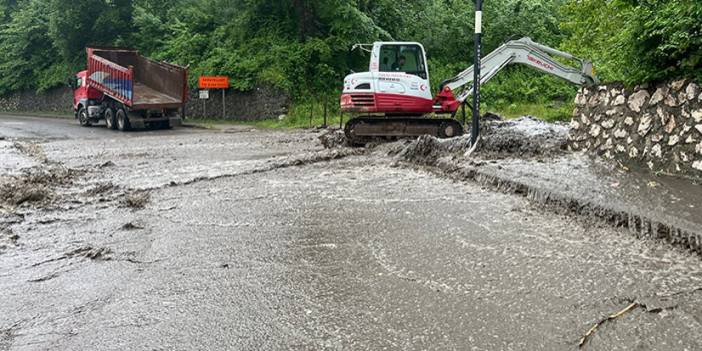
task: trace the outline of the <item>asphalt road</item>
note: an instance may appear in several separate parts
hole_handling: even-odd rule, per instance
[[[70,120],[0,116],[0,184],[21,180],[28,167],[52,175],[71,170],[65,181],[54,175],[44,186],[51,194],[42,201],[18,205],[0,204],[0,350],[286,350],[290,349],[489,350],[575,350],[588,330],[603,320],[581,348],[588,350],[694,350],[702,348],[702,266],[698,257],[658,242],[638,240],[629,233],[585,218],[567,216],[536,206],[523,197],[494,192],[469,182],[453,182],[425,169],[399,165],[381,153],[363,153],[358,150],[323,150],[312,131],[256,131],[244,126],[225,131],[186,129],[117,133],[100,127],[82,128]],[[144,208],[132,205],[139,198],[146,199]]]

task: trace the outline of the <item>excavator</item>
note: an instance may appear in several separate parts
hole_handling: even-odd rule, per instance
[[[454,118],[461,104],[467,104],[467,98],[472,95],[473,66],[440,84],[437,94],[432,98],[426,54],[423,46],[416,42],[376,42],[372,44],[356,44],[352,50],[359,48],[370,53],[369,72],[353,73],[345,77],[340,103],[341,111],[355,116],[346,123],[344,132],[351,144],[363,144],[375,138],[398,138],[431,135],[441,138],[449,138],[462,135],[464,131],[461,123]],[[484,84],[510,64],[523,64],[545,73],[554,75],[579,86],[588,86],[599,84],[592,62],[535,42],[526,37],[507,42],[483,58],[481,64],[483,74],[480,84]],[[554,55],[579,63],[579,68],[570,67],[555,60]],[[444,118],[437,118],[436,115],[451,115]]]

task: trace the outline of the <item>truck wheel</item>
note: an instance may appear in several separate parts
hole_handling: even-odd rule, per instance
[[[80,125],[84,127],[88,127],[91,126],[90,119],[89,121],[88,113],[86,109],[81,107],[78,112],[78,117]]]
[[[116,129],[116,123],[114,110],[112,108],[108,107],[104,112],[104,116],[106,123],[107,128],[110,129]]]
[[[119,109],[118,109],[116,113],[116,117],[117,129],[121,131],[129,131],[131,128],[129,121],[128,116],[125,110],[121,108]]]

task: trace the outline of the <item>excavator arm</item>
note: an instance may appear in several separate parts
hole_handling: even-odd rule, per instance
[[[599,84],[591,62],[535,42],[526,37],[521,39],[507,42],[483,58],[481,71],[485,72],[481,78],[481,85],[493,78],[496,74],[510,64],[523,64],[552,75],[559,77],[576,85],[587,86]],[[448,88],[452,93],[474,81],[473,65],[456,76],[441,83],[439,93],[443,92]],[[555,60],[551,55],[561,57],[579,62],[580,69],[567,66]],[[465,90],[455,99],[462,104],[473,92],[472,87]]]

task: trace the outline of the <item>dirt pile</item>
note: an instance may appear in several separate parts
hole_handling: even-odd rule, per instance
[[[416,140],[408,143],[402,143],[400,148],[392,148],[387,154],[394,155],[398,158],[403,160],[425,164],[431,163],[438,158],[452,154],[461,154],[468,150],[470,145],[470,136],[465,136],[449,139],[441,139],[431,136],[426,135],[420,137]]]
[[[61,166],[42,167],[35,167],[24,170],[21,175],[9,177],[0,180],[0,205],[5,204],[5,205],[16,206],[26,203],[37,203],[49,200],[54,196],[54,188],[58,186],[70,184],[76,176],[83,172]]]
[[[533,157],[553,155],[564,152],[566,146],[569,129],[568,125],[557,123],[549,123],[530,116],[526,116],[515,120],[497,120],[486,122],[483,127],[480,141],[476,150],[480,156],[488,158],[513,157]]]
[[[496,119],[486,120],[483,125],[480,139],[475,149],[470,154],[472,158],[483,159],[490,159],[514,157],[525,158],[549,156],[564,152],[569,128],[565,125],[545,122],[532,117],[527,116],[514,120],[504,120]],[[396,155],[400,160],[429,164],[433,163],[438,158],[449,155],[462,156],[471,148],[470,135],[449,139],[440,139],[430,136],[423,136],[411,142],[401,142],[390,148],[389,155]]]

